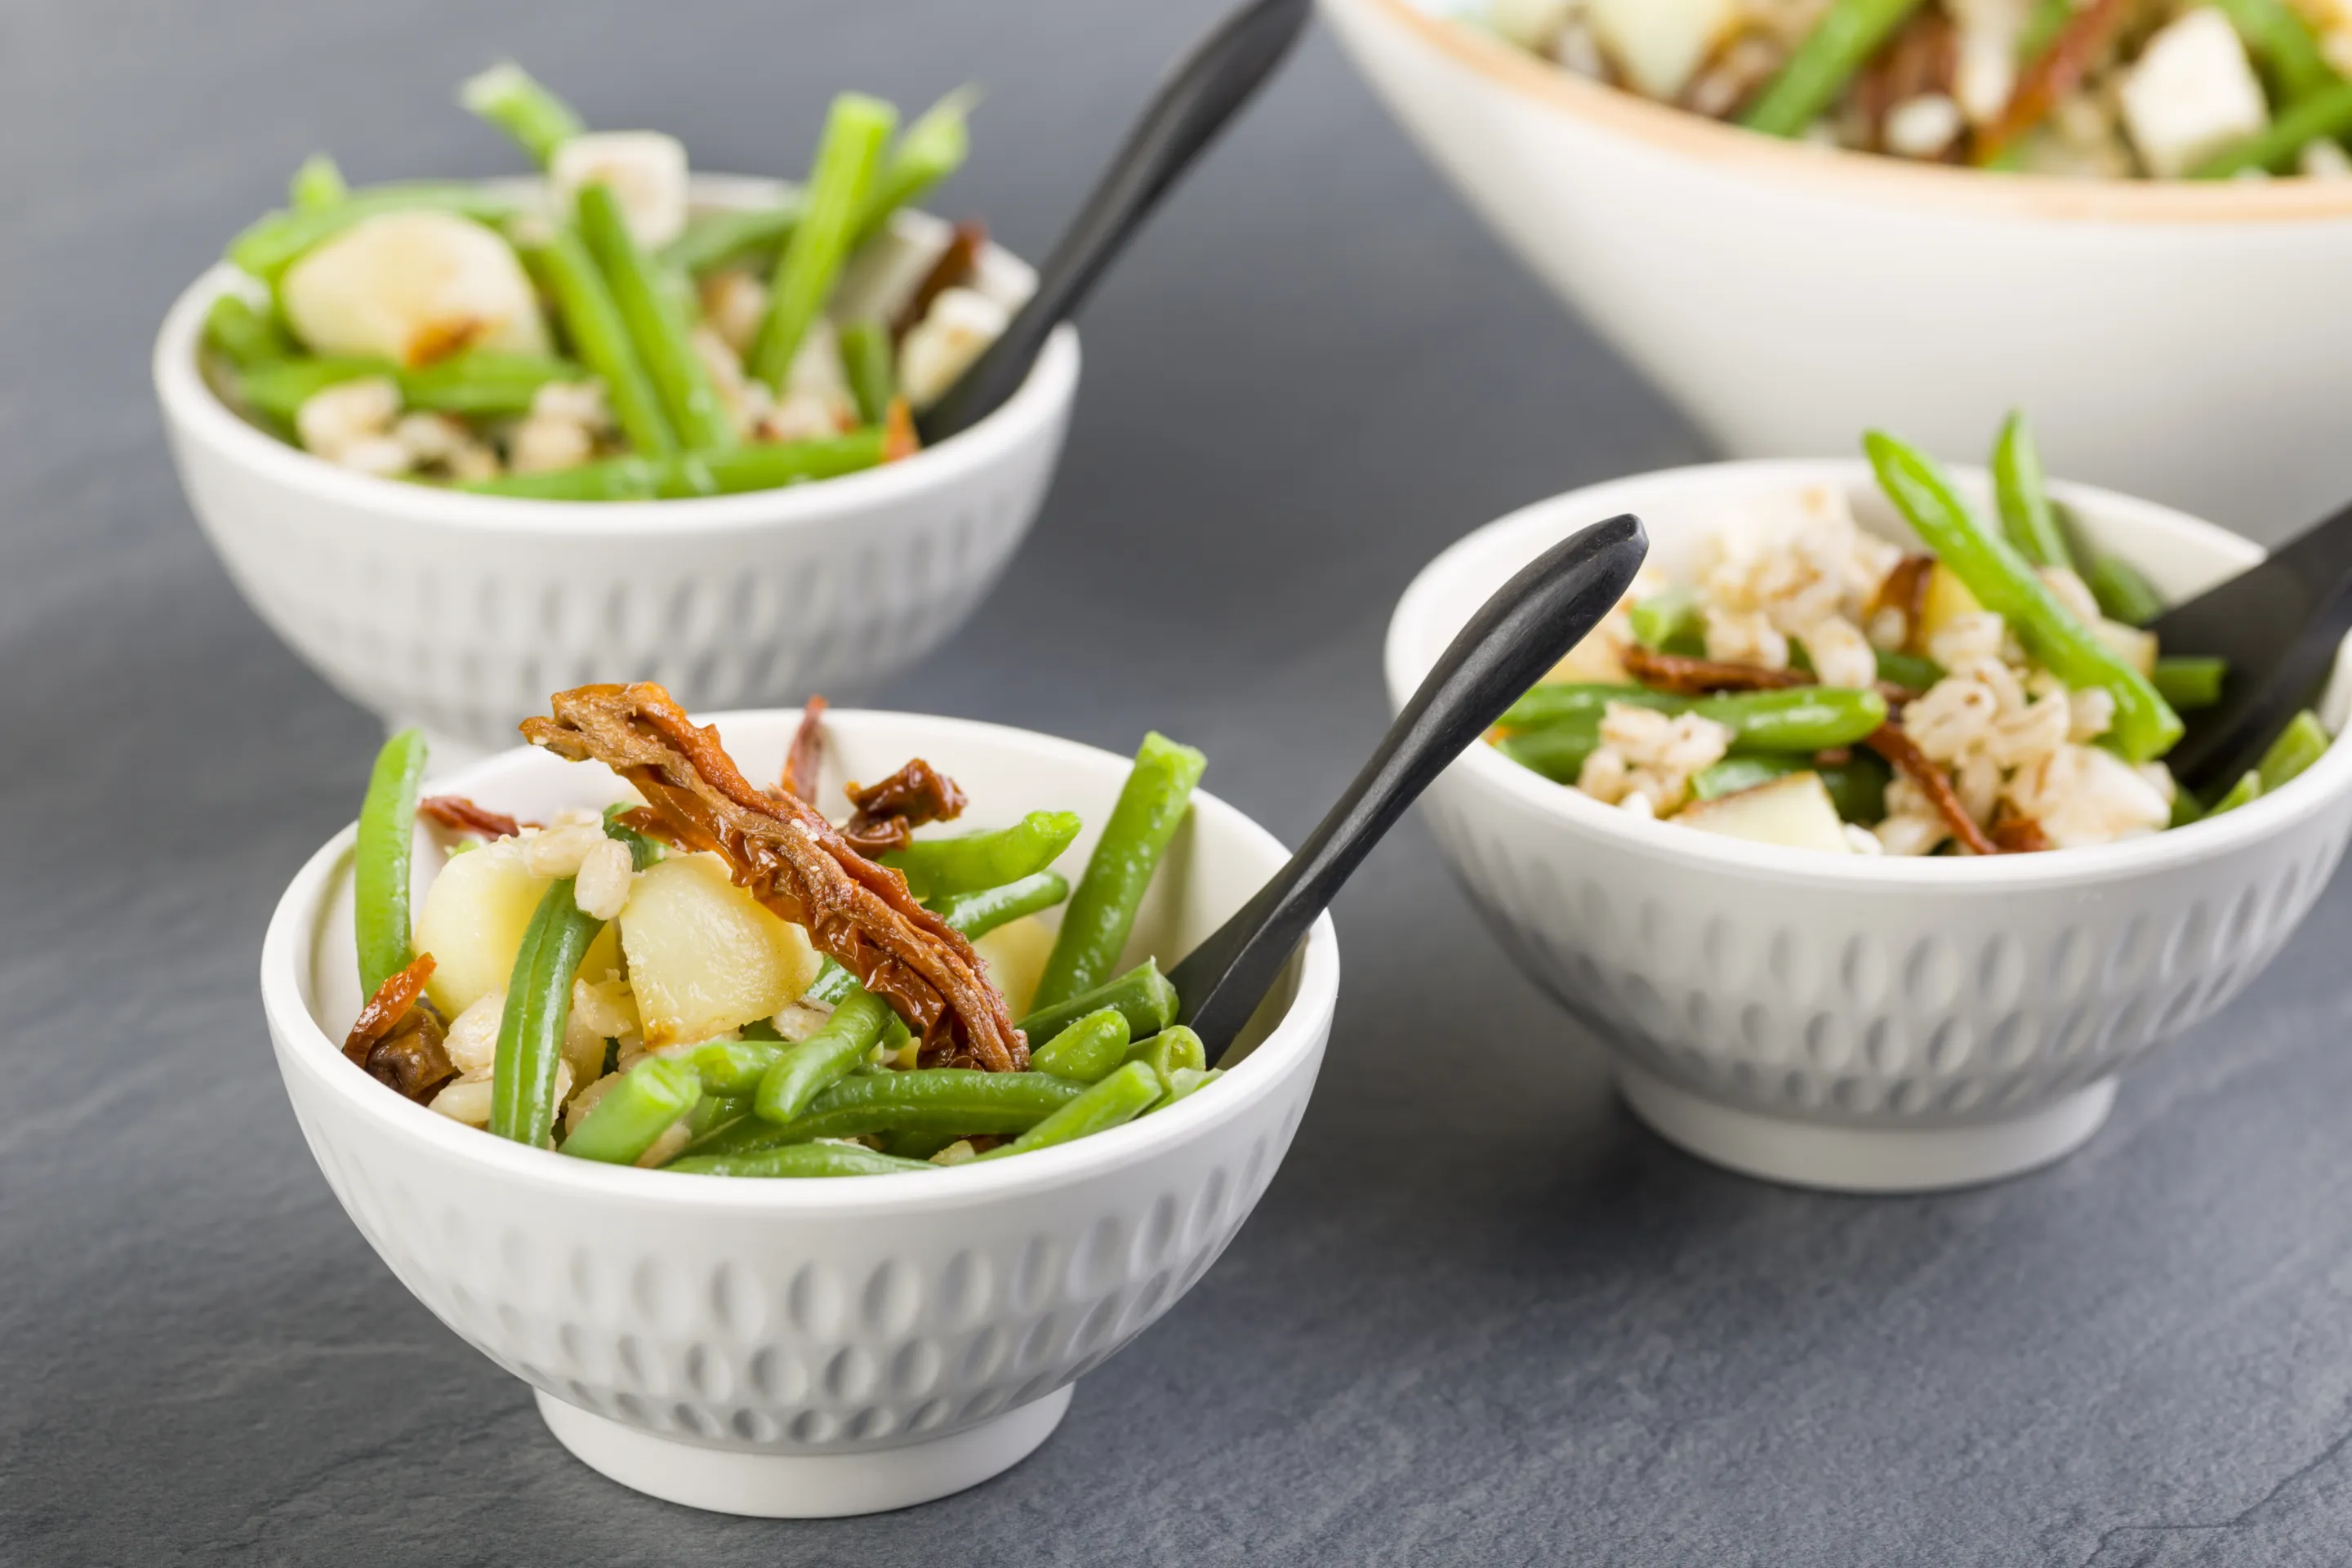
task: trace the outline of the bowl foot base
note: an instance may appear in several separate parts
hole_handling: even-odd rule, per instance
[[[2057,1161],[2089,1141],[2109,1114],[2116,1090],[2115,1079],[2107,1078],[2008,1121],[1967,1125],[1895,1129],[1846,1126],[1777,1117],[1734,1108],[1689,1091],[1621,1059],[1613,1065],[1621,1092],[1640,1119],[1660,1135],[1692,1154],[1742,1173],[1795,1185],[1853,1193],[1924,1192],[1999,1181]]]
[[[712,1511],[753,1517],[814,1519],[868,1514],[920,1504],[971,1488],[1008,1469],[1036,1449],[1055,1429],[1068,1408],[1073,1390],[1068,1385],[982,1424],[938,1438],[884,1450],[849,1454],[778,1455],[737,1452],[668,1439],[578,1409],[541,1391],[535,1397],[550,1430],[573,1456],[613,1481],[668,1501]]]

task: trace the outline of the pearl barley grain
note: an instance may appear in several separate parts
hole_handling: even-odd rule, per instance
[[[574,894],[578,909],[595,919],[608,921],[617,917],[628,900],[635,872],[628,847],[610,837],[601,837],[582,858],[577,869]]]

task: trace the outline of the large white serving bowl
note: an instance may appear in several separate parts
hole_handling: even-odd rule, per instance
[[[1938,451],[1984,453],[2006,408],[2026,406],[2065,471],[2178,505],[2273,542],[2352,495],[2352,443],[2344,439],[2340,411],[2352,397],[2352,313],[2341,302],[2352,263],[2352,182],[2087,183],[1986,174],[1766,139],[1579,78],[1438,14],[1453,0],[1323,0],[1326,16],[1378,93],[1424,151],[1521,259],[1732,456],[1790,456],[1843,449],[1865,424],[1882,425]]]
[[[737,1180],[604,1166],[509,1143],[405,1100],[352,1067],[337,1047],[359,1005],[351,924],[350,828],[314,855],[280,900],[262,951],[261,989],[279,1069],[309,1146],[352,1220],[400,1279],[453,1331],[533,1387],[547,1425],[575,1456],[623,1484],[690,1506],[761,1516],[817,1517],[903,1507],[971,1486],[1014,1464],[1047,1437],[1068,1404],[1069,1384],[1162,1315],[1213,1264],[1265,1189],[1302,1116],[1326,1046],[1339,983],[1338,942],[1328,915],[1317,923],[1241,1042],[1247,1055],[1208,1089],[1125,1129],[1013,1160],[940,1172],[823,1181]],[[1082,865],[1126,778],[1128,759],[1034,733],[949,719],[837,710],[827,716],[826,799],[849,777],[876,778],[919,754],[952,774],[971,795],[974,826],[1006,824],[1031,809],[1073,809],[1088,824],[1064,865]],[[1228,805],[1201,794],[1143,908],[1129,955],[1177,959],[1244,902],[1287,858],[1282,845]],[[466,767],[440,785],[528,817],[622,796],[606,770],[516,750]],[[718,715],[725,744],[752,777],[774,776],[798,719],[786,711]],[[420,892],[439,856],[419,852]]]
[[[1674,1142],[1730,1168],[1790,1183],[1852,1191],[1925,1190],[1991,1180],[2057,1159],[2089,1139],[2109,1111],[2118,1073],[2137,1056],[2220,1009],[2269,963],[2329,880],[2352,830],[2352,746],[2338,745],[2277,793],[2204,824],[2100,847],[1984,858],[1842,857],[1740,841],[1633,816],[1526,770],[1483,743],[1456,760],[1427,792],[1427,808],[1444,851],[1483,917],[1525,973],[1606,1041],[1622,1093],[1641,1118]],[[1471,533],[1422,571],[1396,607],[1384,649],[1387,689],[1400,706],[1485,597],[1528,561],[1578,527],[1630,510],[1648,525],[1654,562],[1672,574],[1730,508],[1757,496],[1825,482],[1848,489],[1865,525],[1910,542],[1858,459],[1724,464],[1659,472],[1599,485],[1537,503]],[[2245,541],[2168,509],[2084,486],[2054,487],[2091,537],[2136,562],[2168,596],[2187,595],[2236,574],[2262,555]],[[2341,656],[2322,713],[2339,731],[2352,690]],[[1955,472],[1981,499],[1982,474]]]
[[[562,503],[461,494],[350,472],[277,440],[235,415],[203,381],[195,356],[205,310],[239,276],[224,264],[206,271],[174,303],[156,340],[152,368],[173,451],[194,510],[233,579],[261,618],[340,691],[394,726],[422,724],[446,761],[505,746],[551,690],[593,681],[658,680],[693,708],[798,702],[813,689],[867,689],[906,668],[956,629],[992,587],[1043,505],[1078,382],[1080,357],[1075,329],[1060,328],[1013,398],[974,427],[901,462],[821,482],[734,496],[639,502]],[[694,181],[698,206],[749,206],[776,200],[776,182],[705,175]],[[991,247],[981,286],[1011,303],[1024,297],[1034,278],[1018,258]],[[897,229],[910,240],[938,234],[939,219],[901,213]]]

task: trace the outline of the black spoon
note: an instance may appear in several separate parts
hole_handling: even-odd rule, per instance
[[[1311,0],[1254,0],[1224,19],[1162,85],[1041,269],[1037,289],[994,342],[915,422],[927,447],[963,430],[996,410],[1020,386],[1054,329],[1076,311],[1102,273],[1182,174],[1272,74],[1302,31],[1311,10]]]
[[[1365,856],[1431,781],[1602,619],[1628,589],[1648,550],[1640,520],[1628,513],[1585,529],[1536,559],[1494,595],[1455,637],[1341,798],[1280,872],[1241,910],[1170,972],[1180,999],[1179,1018],[1201,1035],[1208,1061],[1216,1064],[1230,1047],[1298,942]]]
[[[2269,744],[2321,687],[2347,633],[2352,633],[2352,507],[2347,507],[2268,555],[2263,562],[2210,591],[2168,610],[2149,626],[2165,650],[2220,656],[2229,661],[2221,701],[2213,708],[2184,714],[2185,735],[2165,760],[2179,783],[2202,796],[2228,787],[2255,765]]]

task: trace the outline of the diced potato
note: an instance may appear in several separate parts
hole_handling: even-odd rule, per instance
[[[2120,90],[2123,116],[2135,148],[2151,174],[2162,179],[2184,175],[2209,158],[2263,130],[2270,120],[2264,91],[2235,26],[2215,6],[2198,6],[2163,27],[2145,47]]]
[[[782,920],[730,882],[723,864],[713,855],[667,858],[639,876],[617,923],[647,1047],[708,1038],[774,1014],[803,994],[822,963],[802,928]]]
[[[521,940],[551,879],[534,876],[524,868],[519,856],[493,847],[456,855],[442,867],[428,889],[414,926],[414,946],[436,958],[436,966],[426,994],[446,1018],[452,1018],[480,997],[507,985]]]
[[[1040,918],[1033,915],[1010,922],[983,936],[973,944],[983,963],[988,977],[1005,996],[1010,1011],[1017,1018],[1029,1011],[1055,936]]]
[[[1619,646],[1601,629],[1596,629],[1557,662],[1544,678],[1545,682],[1624,684],[1632,680],[1623,665]]]
[[[382,213],[352,225],[296,262],[281,279],[280,295],[289,321],[304,344],[319,353],[381,356],[412,367],[469,348],[538,353],[548,352],[550,342],[531,283],[507,241],[478,223],[446,212],[415,210]]]
[[[1740,20],[1739,0],[1591,0],[1586,15],[1589,26],[1610,58],[1642,93],[1669,101],[1678,97],[1722,38]]]
[[[1983,606],[1957,574],[1939,560],[1932,568],[1918,625],[1914,628],[1911,651],[1925,656],[1932,638],[1943,628],[1965,617],[1983,613]]]
[[[2158,651],[2158,639],[2156,634],[2104,617],[2095,624],[2093,629],[2100,640],[2144,676],[2153,675]]]
[[[685,229],[688,214],[688,178],[687,149],[676,137],[654,132],[587,132],[569,139],[557,149],[549,166],[549,180],[562,211],[570,211],[582,186],[604,183],[614,192],[632,235],[642,247],[653,251],[671,242]]]
[[[1853,853],[1832,800],[1818,773],[1805,771],[1687,807],[1672,820],[1678,825],[1736,838],[1842,855]]]

